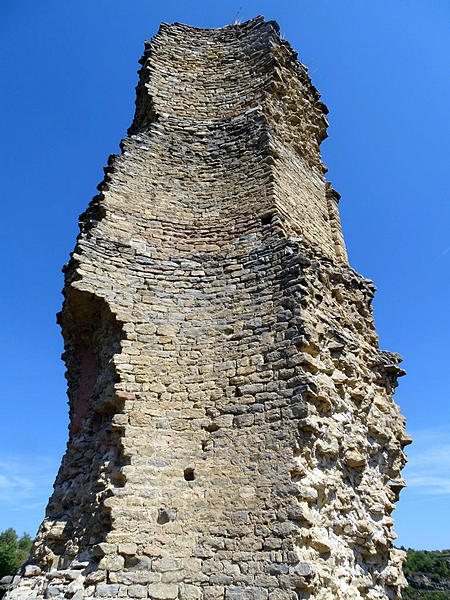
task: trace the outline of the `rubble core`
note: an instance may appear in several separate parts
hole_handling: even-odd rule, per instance
[[[166,600],[398,600],[405,583],[401,569],[404,553],[394,548],[392,511],[404,483],[399,474],[406,460],[401,448],[411,441],[404,431],[405,422],[391,396],[402,372],[399,355],[379,350],[371,310],[374,285],[349,267],[338,214],[338,195],[326,180],[318,146],[326,136],[327,110],[290,45],[280,38],[278,24],[261,18],[217,29],[198,29],[180,24],[164,24],[145,50],[137,90],[136,113],[120,155],[111,155],[98,194],[80,218],[80,235],[65,272],[65,301],[59,318],[65,342],[70,418],[69,442],[30,560],[6,596],[7,600],[107,598]]]

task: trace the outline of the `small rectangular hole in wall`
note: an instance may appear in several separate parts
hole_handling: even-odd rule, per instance
[[[184,470],[184,479],[187,481],[191,481],[195,480],[195,478],[194,469],[190,468],[188,468]]]
[[[271,212],[261,216],[261,222],[262,226],[266,226],[271,224],[274,215],[275,214]]]

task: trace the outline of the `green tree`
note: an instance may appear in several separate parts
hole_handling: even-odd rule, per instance
[[[403,600],[450,600],[450,593],[445,591],[433,591],[419,590],[409,587],[403,591]]]
[[[24,533],[20,539],[15,530],[10,528],[0,533],[0,578],[6,575],[15,575],[22,565],[28,558],[32,544],[32,540],[28,534]]]
[[[447,555],[446,550],[444,553],[437,551],[428,551],[420,550],[418,551],[409,549],[407,553],[407,559],[404,565],[404,571],[406,575],[419,572],[426,574],[436,581],[450,577],[450,569],[446,559]]]

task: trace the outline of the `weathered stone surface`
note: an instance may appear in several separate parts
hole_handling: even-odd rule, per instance
[[[148,585],[148,590],[150,598],[154,598],[156,600],[172,600],[178,598],[178,586],[171,584],[160,584],[157,583]]]
[[[0,579],[0,598],[2,598],[11,587],[13,580],[13,576],[4,576],[4,577]]]
[[[403,446],[410,442],[392,396],[400,370],[400,356],[379,350],[370,307],[375,287],[348,266],[338,213],[339,196],[326,181],[318,145],[326,135],[326,108],[288,43],[279,37],[277,24],[259,19],[210,31],[166,23],[145,50],[137,93],[136,115],[120,154],[110,157],[99,192],[80,219],[80,237],[65,271],[65,302],[59,318],[64,337],[70,411],[69,443],[28,565],[7,596],[9,600],[32,598],[148,598],[156,600],[358,600],[398,599],[404,582],[401,572],[403,553],[395,549],[391,514],[402,486]]]

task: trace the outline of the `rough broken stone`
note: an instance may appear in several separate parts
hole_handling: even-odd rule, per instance
[[[118,595],[119,587],[117,584],[111,584],[101,583],[96,586],[95,591],[96,595],[100,597],[113,597]]]
[[[149,596],[157,600],[172,600],[178,597],[178,586],[171,584],[155,583],[149,585],[148,588]]]
[[[129,542],[127,543],[123,543],[119,544],[118,549],[119,554],[131,556],[135,555],[137,552],[137,544],[135,543]]]
[[[42,571],[41,570],[38,566],[34,565],[26,565],[24,568],[24,577],[31,577],[40,575]]]
[[[364,467],[367,463],[366,458],[356,451],[351,451],[347,452],[344,461],[347,466],[353,468],[360,468]]]
[[[120,571],[124,566],[124,558],[121,556],[110,556],[108,555],[100,560],[99,564],[99,568],[109,571]]]
[[[300,562],[293,568],[293,572],[303,577],[309,577],[313,575],[315,571],[314,567],[310,563]]]

